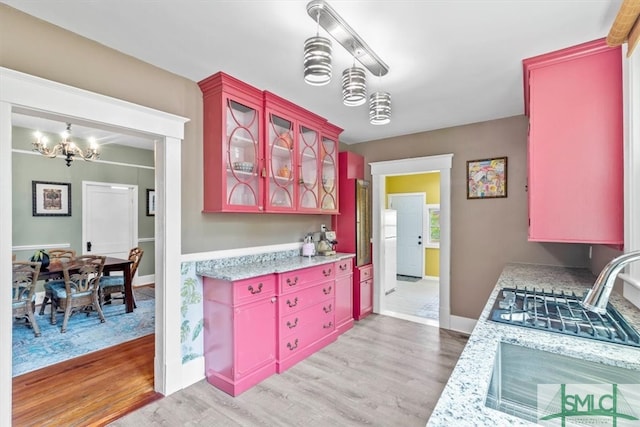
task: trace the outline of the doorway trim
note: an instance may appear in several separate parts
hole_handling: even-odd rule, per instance
[[[63,121],[69,117],[79,124],[153,138],[155,142],[155,184],[157,203],[155,227],[156,289],[156,318],[154,384],[155,390],[166,395],[181,389],[180,320],[181,204],[174,201],[180,201],[181,181],[181,142],[184,136],[184,125],[189,119],[12,70],[0,66],[0,189],[0,247],[0,283],[7,283],[11,280],[12,218],[12,113],[30,114]],[[12,346],[4,345],[0,347],[0,425],[11,425],[12,415]],[[0,285],[0,343],[12,342],[12,329],[10,288]]]
[[[380,313],[384,290],[380,281],[384,275],[384,263],[382,262],[380,249],[382,245],[381,220],[382,211],[385,207],[385,176],[390,175],[404,175],[440,171],[440,220],[441,230],[440,251],[439,320],[440,328],[451,329],[450,303],[450,262],[451,240],[450,226],[451,206],[451,172],[453,153],[433,156],[376,162],[370,163],[372,178],[372,210],[373,222],[372,226],[373,252],[373,262],[376,269],[374,276],[374,312]]]

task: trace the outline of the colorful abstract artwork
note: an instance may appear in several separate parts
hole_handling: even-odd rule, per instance
[[[467,179],[468,183],[467,190],[467,199],[499,198],[503,198],[507,197],[507,157],[484,159],[467,161]]]

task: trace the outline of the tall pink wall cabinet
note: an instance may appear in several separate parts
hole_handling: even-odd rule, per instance
[[[329,123],[325,119],[267,91],[261,91],[222,72],[219,72],[199,82],[203,95],[204,124],[203,135],[204,182],[204,212],[248,212],[332,214],[338,212],[337,186],[338,160],[338,138],[343,129]]]
[[[336,331],[341,334],[352,328],[354,323],[353,312],[353,257],[336,262],[335,293],[335,315]]]
[[[623,245],[623,112],[621,48],[609,48],[603,39],[523,60],[525,92],[525,113],[529,116],[528,167],[529,241],[589,243]]]
[[[276,372],[276,316],[277,312],[276,295],[276,275],[268,275],[234,282],[204,277],[204,344],[205,372],[208,382],[232,396],[238,395]]]
[[[336,340],[335,327],[336,304],[335,299],[335,263],[297,270],[277,275],[280,294],[278,304],[278,339],[277,372],[280,373],[330,343]]]
[[[335,248],[340,252],[355,253],[353,273],[353,318],[358,321],[373,311],[373,270],[371,262],[371,211],[369,182],[364,180],[364,157],[352,152],[339,152],[339,194],[340,214],[333,217],[332,225],[337,235],[338,243]]]

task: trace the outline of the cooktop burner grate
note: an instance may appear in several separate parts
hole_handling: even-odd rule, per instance
[[[563,291],[558,292],[554,291],[548,292],[534,288],[530,289],[526,288],[502,288],[490,315],[490,320],[503,323],[603,341],[640,347],[640,335],[622,316],[611,304],[607,305],[607,313],[603,315],[586,310],[579,305],[582,298],[573,293],[567,294]]]

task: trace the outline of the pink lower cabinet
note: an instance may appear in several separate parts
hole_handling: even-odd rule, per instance
[[[336,287],[335,278],[335,263],[323,265],[277,274],[279,295],[278,300],[278,347],[276,369],[279,374],[336,339],[335,328],[335,291]]]
[[[338,335],[343,333],[353,327],[354,322],[353,313],[353,258],[348,258],[335,263],[336,268],[335,287],[335,317],[336,331]]]
[[[354,293],[353,314],[355,320],[360,320],[373,312],[373,267],[371,263],[363,266],[358,266],[355,268],[354,281]]]
[[[232,282],[205,277],[203,290],[204,298],[204,345],[205,371],[208,382],[232,396],[238,395],[276,372],[276,336],[277,332],[276,305],[276,275],[266,275],[259,277]]]

